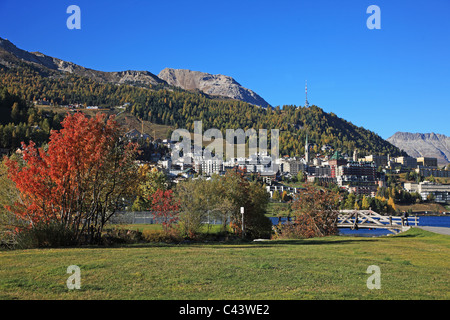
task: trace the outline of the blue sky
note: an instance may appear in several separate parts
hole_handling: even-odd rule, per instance
[[[272,105],[304,105],[304,83],[308,79],[308,98],[310,102],[355,124],[371,130],[386,138],[398,131],[450,134],[449,124],[450,108],[450,0],[420,0],[416,1],[392,0],[341,0],[288,0],[166,1],[111,1],[83,0],[34,1],[0,0],[0,37],[9,39],[20,48],[30,51],[37,51],[91,68],[104,71],[145,70],[157,74],[166,67],[188,69],[232,76],[242,85],[255,91]],[[67,7],[73,4],[81,8],[81,30],[70,30],[66,27]],[[365,23],[370,16],[366,11],[370,5],[378,5],[381,10],[381,30],[369,30]]]

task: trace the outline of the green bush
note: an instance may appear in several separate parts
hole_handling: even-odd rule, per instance
[[[246,229],[246,236],[253,239],[257,238],[261,238],[270,239],[272,235],[272,225],[273,225],[270,219],[264,215],[262,214],[258,214],[253,217],[251,225]]]
[[[149,242],[160,242],[171,243],[178,242],[182,241],[182,239],[175,231],[167,233],[162,230],[144,230],[142,234],[143,236],[144,241]]]
[[[109,229],[102,234],[102,244],[106,245],[123,244],[130,244],[142,242],[144,239],[142,232],[135,230],[131,230],[119,228],[115,228],[113,229]]]
[[[16,243],[15,247],[20,249],[33,248],[62,247],[71,246],[76,245],[75,236],[75,232],[72,230],[57,222],[46,223],[42,222],[40,223],[36,223],[31,227],[20,230],[16,237]]]

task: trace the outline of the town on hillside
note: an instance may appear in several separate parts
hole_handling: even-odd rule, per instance
[[[254,154],[244,158],[233,158],[224,160],[210,159],[192,154],[185,154],[187,158],[191,157],[192,161],[183,162],[183,158],[175,161],[171,158],[171,151],[178,151],[179,143],[168,139],[155,139],[151,136],[134,129],[126,133],[126,137],[131,141],[149,145],[153,151],[147,152],[147,157],[138,159],[140,165],[145,164],[163,173],[174,183],[188,179],[208,179],[213,175],[224,175],[227,170],[238,170],[252,179],[262,181],[265,185],[267,191],[272,199],[288,200],[301,190],[305,182],[326,186],[331,186],[353,196],[357,199],[368,198],[392,198],[399,204],[432,203],[439,203],[445,205],[450,203],[450,184],[444,184],[450,182],[450,165],[440,169],[436,158],[426,157],[415,158],[407,156],[393,157],[375,154],[360,156],[356,149],[352,155],[344,154],[329,145],[319,147],[305,141],[305,155],[293,157],[285,156],[274,159],[267,155]],[[321,150],[313,154],[311,150]]]

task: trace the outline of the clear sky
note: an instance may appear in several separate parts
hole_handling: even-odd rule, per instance
[[[305,100],[304,85],[308,79],[308,98],[310,102],[355,124],[371,130],[386,138],[398,131],[450,134],[450,0],[444,0],[314,0],[250,0],[202,1],[132,0],[122,1],[74,0],[36,1],[0,0],[0,37],[8,39],[20,48],[30,51],[37,51],[91,68],[104,71],[145,70],[157,74],[166,67],[187,69],[231,76],[244,86],[255,91],[272,105],[303,105]],[[81,10],[81,30],[69,30],[65,24],[69,16],[66,12],[68,5],[78,5]],[[381,10],[381,29],[369,30],[365,24],[370,15],[366,11],[370,5],[377,5]]]

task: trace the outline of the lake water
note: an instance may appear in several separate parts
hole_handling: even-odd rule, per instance
[[[373,237],[387,235],[392,235],[393,233],[385,229],[375,229],[371,230],[363,228],[358,230],[352,230],[349,228],[339,228],[339,234],[342,235],[356,236],[365,237]],[[420,215],[422,216],[418,216],[418,226],[427,226],[442,227],[446,227],[450,228],[450,215],[444,216],[424,216]],[[273,224],[278,224],[278,218],[274,217],[270,218]],[[410,225],[412,226],[416,225],[411,221],[414,216],[410,216]],[[282,221],[286,221],[283,218]]]
[[[158,219],[154,219],[151,213],[147,212],[120,212],[122,213],[117,215],[120,219],[112,223],[133,224],[146,224],[159,223]],[[349,228],[339,228],[339,234],[344,235],[370,237],[386,235],[392,235],[393,233],[385,229],[375,229],[371,230],[363,228],[356,230],[352,230]],[[450,228],[450,215],[442,216],[419,215],[418,226],[425,226],[446,227]],[[271,217],[270,219],[274,225],[278,224],[278,217]],[[209,221],[209,223],[216,224],[220,224],[221,220]],[[414,226],[413,220],[414,216],[410,216],[410,225]],[[280,221],[284,222],[287,218],[284,218]]]

